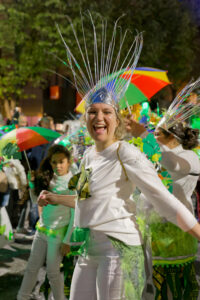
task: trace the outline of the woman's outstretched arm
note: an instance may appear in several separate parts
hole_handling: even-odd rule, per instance
[[[38,205],[41,206],[45,206],[49,204],[59,204],[72,208],[76,207],[75,206],[75,200],[77,196],[75,195],[63,195],[57,194],[44,190],[40,193],[40,194],[38,198]]]

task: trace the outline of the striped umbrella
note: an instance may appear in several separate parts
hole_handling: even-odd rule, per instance
[[[127,101],[129,105],[134,105],[134,104],[149,100],[154,95],[160,90],[169,84],[171,84],[167,76],[167,71],[153,68],[144,67],[136,68],[131,79],[131,81],[127,90],[124,97],[120,101],[120,109],[127,107]],[[121,72],[117,72],[116,74],[125,80],[128,80],[130,77],[131,71],[126,71],[122,70]],[[85,109],[85,102],[83,99],[77,106],[75,110],[80,113],[84,113]],[[117,80],[116,76],[114,73],[110,75],[111,80]]]
[[[25,156],[26,156],[25,151],[29,149],[39,145],[46,144],[60,136],[60,134],[52,130],[41,127],[22,127],[13,130],[3,135],[0,140],[0,156],[4,156],[8,158],[20,158],[19,153],[20,152],[24,151]]]

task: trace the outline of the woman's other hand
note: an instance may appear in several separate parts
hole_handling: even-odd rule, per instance
[[[57,197],[58,195],[48,191],[44,190],[40,193],[38,201],[40,201],[40,199],[42,203],[46,203],[46,205],[49,204],[59,204],[58,201],[58,197]],[[44,207],[44,204],[43,205]]]
[[[134,120],[134,116],[133,115],[129,115],[124,119],[124,123],[126,131],[132,134],[132,136],[136,137],[140,137],[142,133],[144,133],[146,131],[145,127],[141,124],[137,122]]]

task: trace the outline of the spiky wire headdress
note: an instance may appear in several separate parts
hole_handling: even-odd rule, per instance
[[[94,64],[91,68],[91,63],[89,59],[88,48],[88,44],[86,41],[86,31],[84,27],[83,15],[81,13],[81,24],[82,30],[83,46],[81,46],[79,39],[73,24],[69,17],[68,18],[81,58],[81,64],[75,56],[65,40],[58,25],[57,28],[66,49],[67,60],[67,64],[70,68],[72,72],[74,80],[74,85],[81,96],[86,102],[86,107],[95,102],[103,102],[111,105],[118,109],[119,100],[123,97],[128,87],[139,58],[142,49],[143,41],[142,33],[136,35],[123,59],[121,59],[126,39],[129,31],[127,29],[122,36],[121,27],[118,27],[119,17],[114,24],[112,36],[110,41],[107,40],[107,21],[101,18],[101,32],[98,36],[92,15],[89,11],[87,14],[91,22],[92,28],[93,40],[90,39],[90,47],[94,46],[94,55],[93,53]],[[123,78],[118,75],[121,74],[122,70],[126,71],[129,70],[128,74]],[[57,57],[60,60],[66,65],[66,62]],[[120,32],[120,36],[117,35],[118,29]],[[63,78],[68,79],[63,76]]]
[[[192,92],[200,87],[200,76],[195,82],[189,83],[181,90],[172,102],[167,111],[163,117],[158,123],[156,128],[162,127],[162,128],[170,133],[169,129],[175,127],[177,123],[182,123],[186,121],[192,116],[200,112],[200,97],[198,94],[197,100],[197,104],[192,104],[188,101],[188,97],[190,96]],[[171,134],[175,135],[174,133]]]

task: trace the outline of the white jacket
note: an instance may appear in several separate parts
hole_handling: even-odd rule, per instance
[[[158,212],[162,216],[166,217],[170,221],[176,224],[186,231],[192,228],[197,222],[193,215],[186,209],[186,207],[171,194],[162,183],[156,172],[152,163],[136,147],[125,142],[117,142],[116,142],[101,152],[96,152],[94,145],[88,151],[87,149],[82,162],[86,169],[91,169],[91,174],[89,180],[89,191],[91,196],[84,200],[79,200],[76,202],[75,217],[75,226],[82,227],[88,227],[94,230],[101,231],[130,245],[138,245],[142,243],[135,219],[135,209],[134,204],[131,198],[136,186],[137,186]],[[126,171],[128,177],[127,181],[122,165],[122,163]],[[117,155],[117,150],[120,143],[119,158]]]

